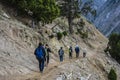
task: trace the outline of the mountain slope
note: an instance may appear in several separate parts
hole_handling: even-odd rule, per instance
[[[94,23],[97,27],[105,36],[109,36],[112,32],[115,32],[120,33],[120,25],[119,27],[120,23],[120,0],[107,0],[103,5],[102,7],[98,9],[98,14],[95,19],[94,22]]]
[[[85,23],[84,28],[83,30],[88,32],[88,37],[85,39],[82,38],[80,34],[76,34],[64,36],[63,37],[62,39],[58,41],[56,35],[57,32],[61,31],[68,30],[68,24],[66,23],[66,19],[57,18],[52,24],[50,24],[43,26],[39,29],[35,30],[30,28],[26,25],[16,19],[16,17],[12,16],[12,17],[8,14],[4,7],[3,6],[0,10],[0,80],[51,80],[74,80],[86,78],[88,80],[107,80],[107,73],[109,72],[110,68],[114,66],[116,69],[118,75],[118,79],[120,78],[119,73],[120,75],[120,68],[119,70],[120,65],[110,57],[104,54],[104,49],[106,46],[108,41],[93,25],[89,23],[82,17],[82,18]],[[41,41],[45,43],[48,43],[51,48],[53,52],[50,55],[50,64],[45,69],[44,73],[42,74],[39,73],[38,63],[34,55],[34,51],[37,46],[39,42],[40,41]],[[80,58],[78,59],[75,58],[75,51],[74,54],[74,58],[70,60],[69,61],[68,54],[68,46],[72,45],[74,47],[77,43],[81,48]],[[65,60],[63,63],[59,63],[58,50],[62,45],[65,52]],[[84,48],[87,48],[87,56],[86,58],[82,58],[82,53]],[[49,38],[51,34],[55,36],[53,38]],[[76,26],[74,26],[74,30],[76,31]],[[55,25],[58,24],[59,22],[59,25]]]

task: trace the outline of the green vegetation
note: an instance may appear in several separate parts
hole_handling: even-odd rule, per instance
[[[93,2],[92,1],[92,0],[87,1],[82,7],[81,4],[82,6],[82,0],[63,0],[63,3],[60,4],[63,6],[60,6],[61,14],[61,15],[66,17],[68,19],[69,31],[72,35],[73,31],[74,33],[73,28],[73,19],[75,18],[79,18],[81,13],[87,15],[89,13],[93,14],[91,15],[96,15],[96,11],[91,8]],[[80,10],[80,5],[82,8]]]
[[[78,35],[78,32],[75,32],[76,35]]]
[[[117,75],[114,69],[111,68],[111,69],[108,75],[108,79],[111,80],[117,80]]]
[[[67,18],[68,18],[69,31],[71,34],[75,31],[73,31],[72,23],[74,18],[79,16],[79,11],[78,13],[79,8],[79,4],[78,0],[63,0],[64,2],[63,1],[61,8],[60,6],[61,11],[61,15],[66,17]]]
[[[53,20],[57,17],[59,16],[60,12],[60,11],[57,5],[56,6],[56,1],[54,0],[5,0],[6,2],[7,3],[17,8],[19,12],[21,12],[30,16],[34,18],[35,20],[40,21],[43,23],[43,24],[52,22],[52,20]]]
[[[84,25],[85,27],[85,23],[82,18],[78,24],[81,29],[83,29]]]
[[[53,37],[54,39],[54,35],[52,34],[48,37],[52,39]]]
[[[77,29],[78,33],[77,34],[79,33],[83,39],[88,38],[88,32],[82,32],[81,30]]]
[[[57,39],[60,40],[62,39],[63,35],[66,36],[67,36],[67,31],[62,31],[64,32],[58,32],[57,35]]]
[[[85,25],[85,23],[82,18],[78,24],[76,24],[80,27],[77,28],[77,33],[78,31],[77,35],[79,33],[83,39],[88,38],[88,32],[83,30]]]
[[[60,32],[58,32],[57,35],[58,40],[61,40],[63,36],[64,35]]]
[[[97,14],[96,10],[92,10],[91,13],[95,18]]]
[[[109,42],[107,48],[105,50],[106,54],[108,52],[112,57],[120,63],[120,34],[112,33],[114,34],[111,34],[109,38]]]
[[[91,7],[93,4],[93,0],[89,0],[86,2],[85,3],[82,8],[81,11],[82,14],[87,15],[89,13],[93,15],[95,18],[96,14],[96,10]]]
[[[63,35],[66,36],[67,36],[67,31],[63,31]]]
[[[83,39],[88,38],[88,34],[89,33],[85,32],[81,34]]]

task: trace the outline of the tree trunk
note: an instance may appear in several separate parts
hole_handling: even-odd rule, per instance
[[[73,34],[74,30],[73,29],[72,23],[73,19],[72,8],[72,4],[71,6],[72,2],[71,0],[70,0],[69,5],[68,17],[68,21],[69,29],[70,34]]]
[[[74,30],[73,32],[72,20],[71,16],[69,16],[68,21],[69,26],[69,30],[70,34],[73,34]]]

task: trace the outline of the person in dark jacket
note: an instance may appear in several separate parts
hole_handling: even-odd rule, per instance
[[[36,48],[35,53],[34,53],[39,63],[39,67],[41,74],[43,72],[44,68],[45,57],[46,55],[45,50],[42,44],[43,43],[39,43],[39,46]]]
[[[45,46],[46,58],[46,62],[48,66],[49,63],[49,54],[51,51],[51,50],[48,45],[47,43]]]
[[[72,56],[73,50],[71,45],[70,47],[69,50],[69,57],[71,60]]]
[[[86,57],[87,51],[87,49],[85,47],[83,50],[83,57]]]
[[[60,58],[60,62],[62,62],[63,61],[64,51],[62,48],[63,47],[61,47],[58,52]]]
[[[79,57],[80,49],[78,45],[76,45],[75,50],[76,54],[76,58],[78,58]]]

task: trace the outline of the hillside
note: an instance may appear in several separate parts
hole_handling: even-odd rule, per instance
[[[29,26],[18,20],[12,13],[10,14],[8,13],[10,9],[6,9],[5,7],[1,5],[0,12],[0,80],[89,80],[107,80],[107,75],[112,66],[113,67],[117,70],[118,80],[120,77],[120,65],[109,56],[105,55],[104,50],[106,46],[108,41],[93,25],[88,22],[87,22],[85,18],[81,17],[85,23],[83,31],[87,32],[88,33],[88,37],[86,38],[82,38],[80,34],[78,32],[72,35],[62,36],[64,37],[60,40],[57,39],[56,34],[58,32],[67,31],[68,29],[67,22],[66,24],[66,19],[60,18],[54,20],[52,24],[48,24],[44,26],[41,26],[40,29],[35,29],[29,28]],[[39,72],[38,63],[34,55],[34,51],[37,46],[39,42],[40,40],[44,43],[48,43],[51,48],[53,52],[50,55],[50,63],[47,68],[46,66],[44,71],[42,75]],[[74,54],[74,58],[70,60],[69,61],[68,54],[68,46],[72,45],[74,47],[77,42],[80,47],[81,47],[80,58],[78,59],[75,58],[75,52]],[[65,60],[63,63],[59,63],[58,50],[62,45],[65,52]],[[87,57],[85,58],[82,57],[82,52],[83,48],[87,48]],[[74,26],[74,31],[76,32],[76,26]],[[48,37],[51,35],[55,36],[52,38]],[[75,24],[76,22],[78,20],[75,20]],[[59,22],[59,25],[55,25],[58,24]]]

